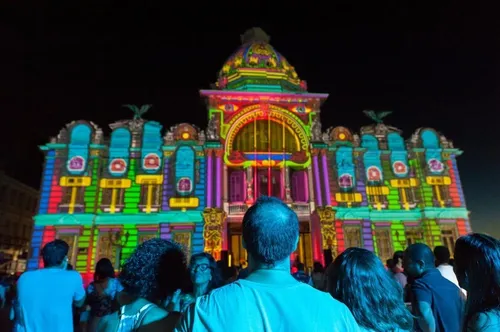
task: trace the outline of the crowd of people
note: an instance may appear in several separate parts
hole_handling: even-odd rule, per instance
[[[326,269],[317,261],[311,273],[307,273],[303,263],[292,263],[290,257],[297,247],[299,235],[299,222],[297,216],[286,204],[273,197],[261,197],[245,214],[242,224],[244,246],[248,253],[248,267],[242,270],[225,266],[206,253],[195,254],[187,260],[180,246],[167,240],[153,239],[142,243],[126,261],[117,278],[110,260],[103,258],[96,263],[94,280],[85,289],[81,275],[68,267],[68,244],[60,240],[47,243],[41,251],[45,268],[23,273],[17,283],[11,318],[15,321],[15,331],[48,331],[52,332],[83,331],[127,332],[132,331],[303,331],[388,332],[393,331],[500,332],[500,241],[484,234],[469,234],[456,240],[453,263],[446,247],[436,247],[433,252],[426,244],[413,244],[403,252],[396,252],[386,267],[373,252],[362,248],[347,248]]]

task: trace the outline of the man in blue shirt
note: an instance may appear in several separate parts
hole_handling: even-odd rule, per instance
[[[26,332],[35,331],[66,332],[73,331],[73,324],[72,305],[79,307],[83,306],[86,296],[81,275],[75,271],[67,270],[68,260],[67,256],[69,248],[68,244],[61,240],[55,240],[43,246],[42,253],[44,268],[23,273],[19,279],[17,286],[17,297],[21,319],[20,323]]]
[[[458,287],[442,276],[440,272],[435,268],[433,251],[427,245],[420,243],[411,245],[406,251],[404,258],[404,266],[405,270],[414,280],[411,281],[410,289],[414,314],[417,318],[417,325],[421,331],[440,332],[459,332],[461,329],[462,316],[464,304]]]

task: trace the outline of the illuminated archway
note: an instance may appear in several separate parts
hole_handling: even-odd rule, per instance
[[[258,164],[253,157],[248,155],[252,153],[259,154],[267,154],[267,157],[272,165],[277,165],[286,160],[287,165],[296,165],[307,166],[310,161],[308,149],[309,142],[308,137],[308,128],[295,115],[288,111],[273,105],[267,105],[268,111],[261,110],[261,105],[253,105],[246,108],[230,121],[227,132],[225,136],[225,161],[229,164],[241,164],[248,165]],[[242,155],[238,162],[234,163],[234,154]],[[246,159],[252,159],[255,161],[250,161]]]

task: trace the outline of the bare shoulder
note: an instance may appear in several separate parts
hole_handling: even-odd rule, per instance
[[[150,309],[144,317],[142,325],[147,325],[163,319],[167,317],[168,316],[168,312],[162,308],[154,306],[151,310]]]
[[[467,330],[471,332],[491,332],[500,330],[500,311],[496,311],[490,312],[479,313],[473,316],[468,323]]]

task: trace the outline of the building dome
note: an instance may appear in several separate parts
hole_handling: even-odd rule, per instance
[[[300,80],[293,66],[279,53],[269,44],[270,38],[261,28],[252,28],[241,36],[242,45],[224,64],[219,73],[217,85],[217,89],[230,90],[272,92],[295,92],[306,91],[306,83]]]

